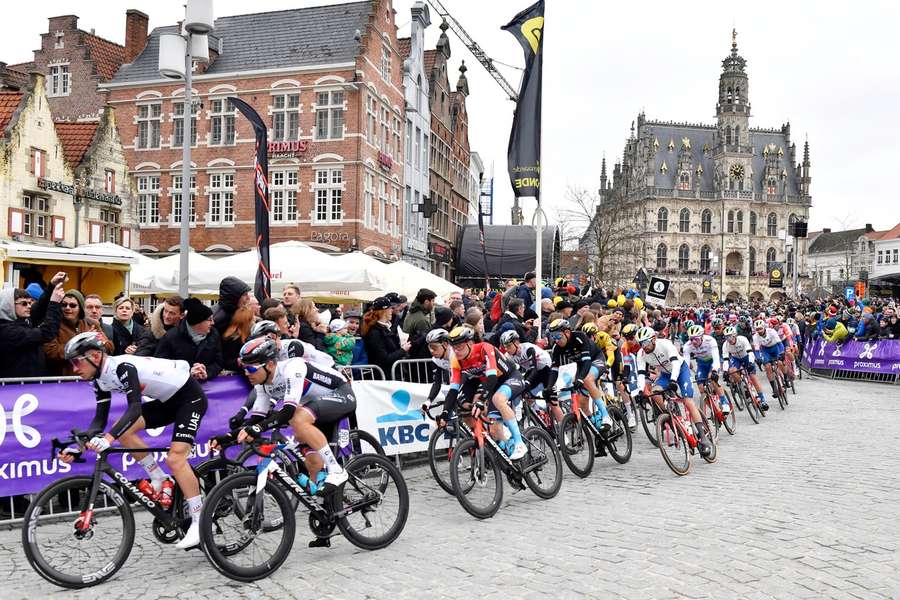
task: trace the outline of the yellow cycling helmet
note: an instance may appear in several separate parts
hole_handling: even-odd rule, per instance
[[[624,336],[631,336],[636,334],[638,329],[636,325],[629,323],[624,326],[621,330],[621,334]]]
[[[612,299],[610,299],[609,301],[608,299],[607,306],[609,308],[614,308],[618,305],[617,304],[616,300]]]
[[[572,329],[568,320],[562,318],[558,318],[549,323],[548,328],[548,332],[559,332]]]
[[[596,323],[586,323],[580,328],[584,333],[591,334],[595,334],[600,330]]]

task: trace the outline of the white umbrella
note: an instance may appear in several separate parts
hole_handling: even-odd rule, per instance
[[[174,254],[167,257],[156,260],[152,266],[151,293],[177,293],[179,288],[180,254]],[[216,261],[191,250],[189,256],[189,293],[193,295],[218,295],[218,281],[213,285],[207,285],[203,282],[199,281],[195,274],[209,270]]]
[[[398,261],[384,266],[385,279],[383,281],[384,288],[406,296],[411,300],[415,297],[419,289],[426,288],[432,290],[440,297],[444,297],[454,292],[462,292],[461,288],[440,277],[404,261]]]

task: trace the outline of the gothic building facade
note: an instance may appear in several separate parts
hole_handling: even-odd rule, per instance
[[[807,142],[800,160],[788,123],[777,129],[752,128],[746,60],[739,55],[734,33],[731,51],[722,63],[714,125],[648,120],[642,111],[624,148],[622,161],[614,165],[611,185],[607,180],[604,160],[601,176],[600,200],[592,223],[581,242],[593,264],[603,264],[598,274],[608,285],[629,284],[640,267],[671,281],[669,301],[673,303],[694,303],[711,297],[765,299],[788,293],[795,260],[788,225],[797,220],[807,221],[811,204],[809,147]],[[784,290],[768,289],[767,271],[774,263],[781,263],[786,273]],[[799,273],[804,273],[805,240],[799,240]]]

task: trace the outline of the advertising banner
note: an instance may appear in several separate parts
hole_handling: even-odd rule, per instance
[[[352,383],[357,402],[357,420],[359,428],[372,433],[382,445],[387,455],[394,455],[427,450],[434,423],[423,414],[420,408],[426,401],[432,384],[416,384],[397,381],[368,381]],[[443,392],[448,390],[450,386],[445,386]]]
[[[784,284],[783,279],[784,275],[782,265],[781,263],[773,263],[769,270],[769,279],[768,288],[783,288]]]
[[[843,370],[872,373],[893,374],[900,374],[900,341],[894,340],[877,340],[868,342],[858,341],[848,341],[839,345],[827,342],[820,338],[814,341],[807,348],[805,353],[804,362],[808,367],[816,369]]]

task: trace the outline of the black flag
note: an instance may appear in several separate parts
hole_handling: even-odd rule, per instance
[[[254,294],[260,302],[271,296],[269,213],[270,209],[269,200],[267,130],[266,124],[259,115],[249,104],[235,97],[228,97],[229,102],[237,108],[252,124],[256,137],[256,150],[254,180],[255,203],[256,243],[259,262],[254,289]]]
[[[523,48],[526,64],[522,79],[508,147],[508,168],[515,197],[526,196],[539,198],[540,178],[541,114],[542,47],[544,19],[544,0],[538,2],[516,15],[511,22],[502,28],[515,36]]]

